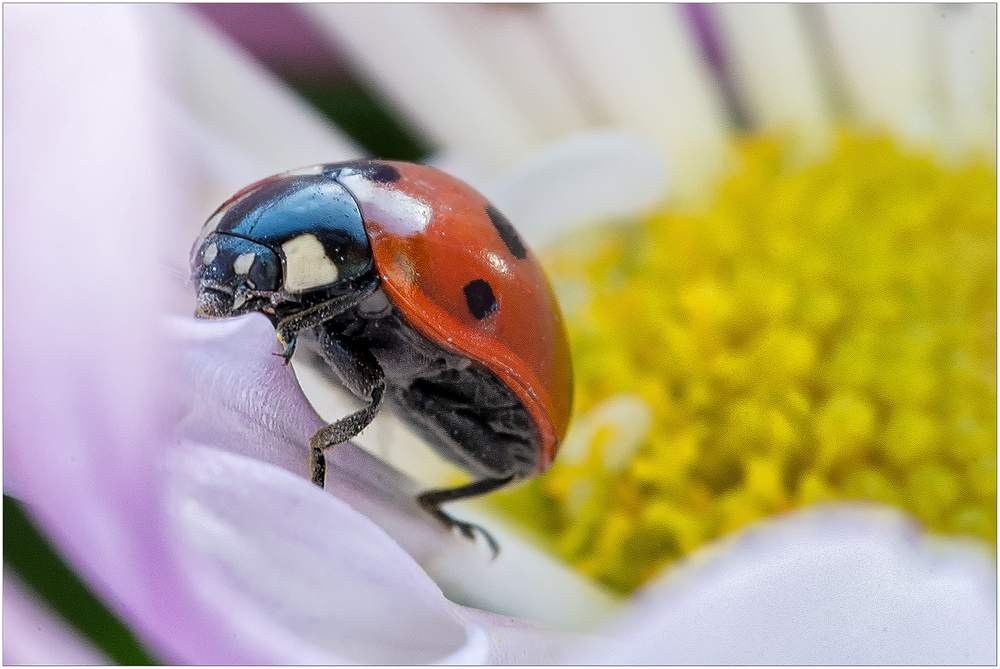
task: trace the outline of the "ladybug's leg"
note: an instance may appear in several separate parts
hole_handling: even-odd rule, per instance
[[[324,488],[326,468],[325,452],[346,442],[358,435],[372,421],[379,410],[385,389],[384,372],[376,359],[367,349],[351,345],[345,340],[324,332],[320,339],[321,355],[339,377],[345,387],[360,399],[368,403],[364,408],[319,429],[310,438],[310,466],[312,483]]]
[[[474,540],[477,530],[484,538],[492,551],[494,559],[499,553],[499,546],[495,539],[484,529],[477,525],[455,519],[446,513],[440,508],[442,504],[489,493],[510,483],[516,477],[512,475],[506,478],[496,479],[483,479],[457,488],[433,490],[422,493],[417,498],[418,504],[449,528],[457,528],[467,539]]]
[[[279,342],[283,348],[282,352],[277,354],[283,358],[286,365],[289,364],[295,348],[296,338],[299,332],[310,329],[332,318],[358,304],[370,295],[378,286],[378,281],[373,279],[351,292],[331,299],[298,312],[279,321],[275,326],[276,334]]]

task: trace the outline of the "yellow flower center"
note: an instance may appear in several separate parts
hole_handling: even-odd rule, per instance
[[[667,209],[637,223],[592,230],[546,258],[569,326],[576,376],[576,412],[572,429],[551,472],[511,492],[494,495],[497,505],[539,534],[552,550],[586,573],[620,592],[629,592],[668,564],[708,541],[766,515],[828,499],[872,500],[901,506],[936,531],[996,539],[996,175],[987,162],[949,170],[931,158],[904,153],[889,140],[842,133],[829,160],[806,168],[789,167],[789,148],[779,140],[755,139],[741,143],[742,169],[723,186],[711,208],[692,214]]]

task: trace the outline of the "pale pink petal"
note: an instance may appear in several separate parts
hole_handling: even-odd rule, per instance
[[[279,662],[404,664],[441,662],[459,654],[464,662],[483,662],[487,646],[481,630],[458,619],[451,605],[417,564],[379,528],[340,500],[271,465],[212,449],[189,446],[172,460],[170,502],[173,518],[186,548],[182,557],[206,598],[214,603],[232,626],[270,646]]]
[[[812,511],[808,510],[767,521],[712,549],[699,552],[637,598],[624,618],[601,640],[582,647],[569,658],[572,662],[626,664],[996,664],[996,566],[984,546],[931,537],[896,511],[852,505]]]
[[[152,60],[137,16],[131,7],[103,5],[19,5],[5,8],[4,279],[5,487],[19,495],[50,538],[87,581],[163,656],[170,661],[231,662],[253,658],[250,646],[226,634],[225,622],[209,616],[176,566],[159,498],[162,483],[159,462],[173,440],[172,431],[181,409],[170,395],[172,375],[159,315],[171,298],[160,275],[161,248],[175,218],[186,216],[187,195],[176,176],[167,140],[157,122]]]
[[[485,526],[499,541],[503,550],[495,560],[483,541],[471,542],[441,525],[416,504],[415,497],[421,490],[413,480],[350,443],[328,454],[327,490],[372,520],[405,549],[453,601],[540,622],[558,629],[590,629],[614,607],[614,599],[564,564],[500,524],[499,520],[463,506],[451,510],[456,516]],[[308,436],[321,425],[295,383],[294,373],[273,354],[279,351],[272,326],[259,314],[223,321],[199,321],[192,319],[172,319],[169,326],[185,357],[183,366],[195,391],[188,416],[180,423],[185,438],[276,465],[297,475],[306,489]],[[337,415],[346,415],[350,407],[330,405]],[[569,608],[552,606],[554,600]]]
[[[507,618],[482,612],[475,609],[455,606],[456,614],[471,625],[475,625],[482,629],[488,641],[488,654],[482,663],[496,665],[547,665],[560,663],[569,654],[569,650],[585,642],[589,637],[582,634],[555,631],[537,626],[515,618]]]
[[[85,639],[24,584],[5,567],[3,575],[3,664],[8,665],[111,665],[110,659]]]
[[[302,398],[291,370],[275,355],[279,350],[273,328],[262,314],[251,314],[239,318],[215,321],[197,320],[193,318],[171,318],[167,324],[183,356],[183,368],[187,376],[185,385],[191,389],[187,414],[180,423],[181,434],[187,438],[205,444],[219,445],[223,449],[277,465],[304,478],[308,476],[308,437],[323,424]]]
[[[65,557],[161,658],[171,662],[213,664],[294,662],[317,657],[308,644],[288,644],[280,618],[258,618],[256,627],[208,595],[203,570],[194,568],[184,543],[177,539],[164,476],[177,446],[176,425],[196,398],[185,398],[183,356],[179,356],[162,317],[176,306],[176,295],[164,271],[163,253],[176,222],[190,220],[195,196],[159,111],[156,68],[142,20],[134,7],[103,5],[21,5],[5,10],[5,237],[4,252],[5,350],[5,488],[17,494]],[[441,633],[449,641],[458,629],[463,641],[434,657],[479,657],[486,638],[455,621]],[[293,480],[305,494],[321,494],[300,478]],[[259,504],[268,499],[266,486],[252,499]],[[336,661],[337,655],[325,651],[322,661]],[[402,570],[417,570],[407,557]],[[427,625],[434,628],[440,619],[428,616]],[[378,621],[364,621],[377,631]]]
[[[261,315],[253,314],[225,321],[198,321],[194,319],[172,319],[169,327],[183,355],[183,370],[194,393],[188,404],[189,412],[179,425],[185,438],[276,465],[299,476],[302,486],[308,489],[308,438],[322,424],[298,388],[291,367],[284,366],[275,353],[280,351],[271,324]],[[430,518],[416,503],[416,483],[349,443],[328,454],[327,490],[372,518],[418,559],[452,549],[474,552],[476,547]]]

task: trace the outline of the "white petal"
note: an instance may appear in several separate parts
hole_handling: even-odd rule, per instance
[[[607,120],[616,126],[637,133],[654,142],[666,153],[678,196],[702,191],[728,164],[729,150],[720,95],[706,67],[697,54],[697,48],[677,6],[652,4],[556,4],[542,6],[551,20],[554,35],[566,49],[576,70],[602,108]]]
[[[663,154],[650,143],[634,135],[618,131],[599,131],[573,135],[549,146],[511,172],[488,184],[480,184],[481,189],[514,224],[530,246],[552,243],[566,232],[583,223],[628,218],[641,213],[665,199],[670,185]]]
[[[790,130],[810,144],[811,149],[822,149],[829,138],[831,118],[815,54],[811,51],[807,33],[798,8],[790,4],[722,3],[712,6],[725,47],[727,66],[731,68],[735,86],[754,126],[766,130]]]
[[[580,649],[570,660],[592,663],[685,664],[992,664],[996,663],[996,565],[985,547],[954,540],[930,538],[898,512],[855,505],[805,511],[769,520],[726,542],[696,554],[638,597],[631,611],[610,633],[610,638]]]
[[[896,130],[902,138],[920,143],[938,141],[941,135],[941,116],[935,96],[939,83],[935,77],[939,69],[940,47],[934,5],[928,4],[828,4],[820,7],[826,20],[840,74],[843,78],[852,113],[862,122]]]
[[[582,129],[597,120],[586,104],[579,86],[575,86],[543,19],[544,15],[539,5],[522,4],[450,3],[442,6],[444,13],[457,27],[458,34],[471,49],[481,56],[484,65],[506,89],[508,97],[527,113],[539,126],[545,139],[551,140]]]
[[[500,544],[501,551],[495,560],[487,561],[470,559],[473,553],[470,549],[441,551],[433,560],[424,560],[422,564],[452,601],[503,616],[511,616],[563,632],[592,632],[604,624],[621,605],[622,599],[585,577],[560,559],[543,550],[523,536],[523,530],[513,527],[480,504],[469,502],[449,505],[449,513],[486,528]]]
[[[360,149],[347,137],[341,133],[319,112],[303,100],[194,11],[178,6],[158,5],[140,7],[144,16],[161,36],[160,47],[167,59],[181,100],[194,115],[234,146],[248,152],[266,171],[257,178],[311,164],[349,159],[361,155]]]
[[[162,459],[173,446],[174,421],[182,415],[174,383],[178,379],[160,317],[172,299],[160,263],[175,225],[192,214],[190,183],[177,176],[189,165],[169,151],[171,136],[158,121],[159,82],[149,37],[137,7],[129,5],[36,5],[4,9],[5,129],[4,272],[5,350],[18,353],[5,359],[4,477],[27,504],[33,517],[75,570],[143,639],[156,654],[168,661],[201,664],[247,662],[255,658],[253,640],[234,639],[225,621],[205,607],[177,563],[161,505]]]
[[[336,3],[305,5],[320,27],[347,49],[356,65],[371,78],[388,100],[404,113],[420,132],[444,148],[468,153],[494,169],[504,168],[523,158],[542,142],[542,133],[530,117],[515,105],[508,94],[461,38],[441,7],[429,4],[359,4]]]
[[[263,315],[252,314],[238,318],[214,321],[172,318],[167,323],[181,351],[191,394],[187,401],[188,412],[178,428],[185,438],[205,444],[217,444],[220,448],[279,466],[304,478],[308,476],[308,437],[323,424],[302,399],[293,374],[274,353],[280,352],[273,328]]]
[[[455,607],[456,614],[462,619],[483,629],[489,646],[489,654],[484,664],[497,665],[520,665],[524,666],[556,664],[566,656],[568,649],[581,643],[585,637],[577,634],[555,632],[538,628],[517,619],[499,617],[469,608]]]
[[[944,86],[946,121],[946,136],[952,156],[960,158],[971,152],[981,152],[994,158],[996,153],[997,35],[997,5],[992,3],[944,4],[938,6],[942,14]]]

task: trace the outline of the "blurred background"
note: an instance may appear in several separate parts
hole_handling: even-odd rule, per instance
[[[579,244],[550,239],[549,263],[566,313],[577,363],[577,428],[562,469],[496,502],[557,554],[609,587],[626,594],[669,563],[705,542],[761,517],[807,503],[836,499],[871,500],[905,508],[935,531],[976,537],[996,547],[996,4],[673,4],[669,5],[407,4],[211,4],[164,7],[157,45],[186,104],[212,139],[212,160],[240,164],[206,187],[204,213],[246,182],[289,168],[359,155],[448,165],[475,185],[497,182],[552,144],[600,129],[624,130],[656,148],[669,174],[654,206],[616,226],[581,235]],[[153,661],[45,545],[17,503],[4,497],[4,561],[115,661],[132,665]],[[648,325],[623,336],[615,312],[624,303]],[[338,140],[303,141],[313,127],[329,128]],[[221,98],[246,100],[239,113],[221,111]],[[295,129],[275,125],[294,116]]]
[[[376,88],[357,73],[357,66],[351,66],[342,46],[319,26],[305,8],[294,4],[247,4],[214,3],[190,5],[189,9],[205,19],[208,24],[284,82],[299,95],[314,106],[373,156],[383,156],[401,160],[418,161],[429,156],[431,146],[400,120],[400,113],[389,108]]]
[[[511,167],[547,143],[584,129],[605,126],[628,129],[660,145],[673,163],[684,164],[683,185],[724,166],[725,140],[740,132],[782,129],[820,141],[826,125],[843,120],[885,129],[914,144],[937,147],[956,157],[995,146],[995,18],[990,4],[873,5],[865,8],[842,5],[652,5],[631,7],[516,4],[385,5],[231,5],[222,3],[189,7],[319,109],[372,155],[411,160],[456,150],[494,170]]]

